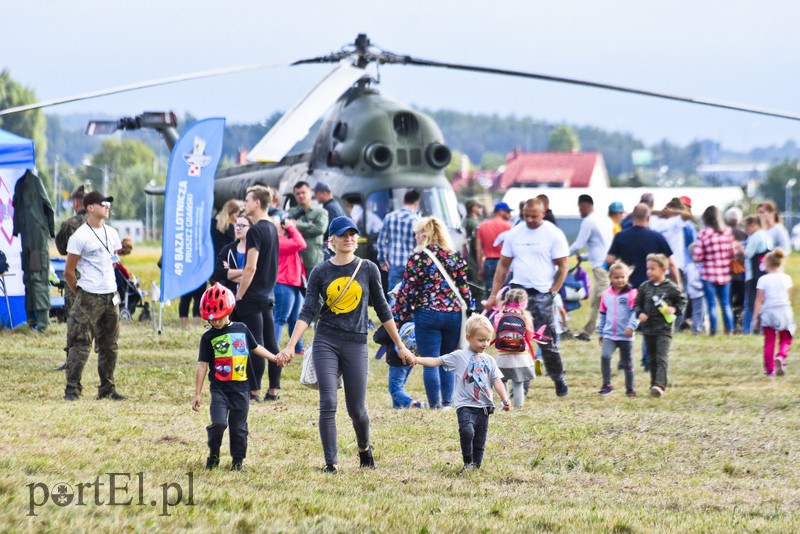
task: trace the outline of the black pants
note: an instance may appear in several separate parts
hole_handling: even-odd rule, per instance
[[[544,335],[550,338],[545,344],[539,346],[541,350],[547,375],[556,383],[564,379],[564,368],[558,344],[558,337],[556,333],[554,299],[550,293],[544,293],[513,284],[511,288],[523,288],[528,294],[528,309],[533,319],[534,329],[538,330],[541,326],[546,325]]]
[[[245,324],[253,335],[257,343],[275,355],[279,352],[275,338],[274,315],[274,301],[268,301],[259,307],[243,306],[238,309],[239,320]],[[266,361],[262,358],[248,358],[248,383],[251,391],[260,391],[262,379],[266,366]],[[269,384],[269,389],[280,389],[281,367],[270,361],[268,370]]]
[[[219,456],[221,445],[225,430],[229,425],[230,452],[234,462],[243,460],[246,456],[248,432],[247,420],[249,408],[249,391],[225,392],[211,389],[211,397],[210,410],[211,424],[207,427],[209,452],[210,456]]]
[[[192,317],[200,317],[200,301],[206,289],[206,285],[205,283],[192,291],[180,297],[179,304],[179,318],[188,318],[189,314],[190,304],[191,304]]]
[[[473,465],[480,468],[483,458],[488,428],[489,416],[487,412],[484,408],[467,407],[459,407],[457,411],[461,447],[464,465]]]

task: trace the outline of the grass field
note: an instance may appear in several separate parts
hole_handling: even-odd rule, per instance
[[[203,329],[179,330],[174,304],[165,315],[165,330],[159,337],[148,322],[123,324],[117,378],[119,391],[131,399],[122,403],[92,399],[98,380],[93,355],[84,373],[84,399],[74,403],[63,402],[64,375],[49,370],[63,361],[64,325],[53,325],[45,336],[27,332],[2,333],[0,409],[0,531],[289,531],[470,532],[485,531],[608,532],[728,532],[737,531],[791,532],[800,530],[800,417],[800,365],[790,358],[789,376],[770,380],[761,375],[760,337],[674,337],[668,395],[660,400],[646,396],[649,379],[637,366],[637,399],[624,398],[621,374],[613,377],[619,391],[604,399],[595,394],[600,385],[599,350],[596,342],[563,341],[562,350],[571,389],[569,397],[557,399],[549,379],[537,379],[521,412],[497,413],[491,420],[486,458],[482,470],[461,475],[456,416],[453,411],[391,410],[385,362],[372,360],[368,395],[377,470],[360,471],[354,437],[340,392],[339,430],[340,474],[333,476],[317,472],[323,463],[317,428],[316,393],[298,385],[299,361],[286,368],[280,402],[252,406],[248,456],[243,473],[228,472],[230,458],[223,456],[222,470],[204,472],[208,397],[207,384],[200,414],[191,411],[197,344]],[[125,263],[145,284],[157,277],[157,250],[140,247]],[[420,369],[413,371],[408,388],[415,397],[424,398]],[[110,505],[110,473],[129,473],[115,476],[114,501],[131,504]],[[174,502],[180,485],[183,502],[164,507],[164,490]],[[799,265],[794,257],[789,271],[796,275]],[[53,502],[71,494],[69,505]],[[583,313],[577,312],[573,323],[582,324]]]

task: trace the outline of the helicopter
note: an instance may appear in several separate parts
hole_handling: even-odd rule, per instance
[[[334,196],[359,216],[357,222],[361,230],[360,253],[373,260],[376,254],[375,240],[385,214],[399,207],[405,190],[416,188],[422,195],[420,210],[423,215],[436,215],[448,226],[457,245],[464,240],[459,231],[461,217],[456,196],[443,171],[453,157],[438,126],[430,117],[378,92],[379,79],[372,78],[365,69],[371,64],[378,66],[392,64],[421,66],[516,77],[589,87],[799,121],[800,115],[570,78],[473,65],[441,62],[401,55],[373,47],[366,34],[359,34],[353,44],[327,55],[295,61],[291,65],[333,63],[337,65],[331,73],[282,117],[248,155],[248,164],[218,171],[215,180],[215,205],[218,209],[229,198],[243,198],[248,187],[258,184],[274,187],[280,193],[285,209],[294,206],[293,185],[304,180],[312,186],[319,182],[328,183]],[[40,103],[0,110],[0,116],[53,105],[148,87],[275,66],[260,64],[197,73],[146,82]],[[109,133],[118,129],[153,128],[160,132],[170,150],[177,139],[176,122],[171,114],[146,113],[136,118],[89,125],[93,131]],[[310,152],[287,155],[296,142],[302,139],[326,108],[328,110]],[[148,193],[160,193],[152,188]]]

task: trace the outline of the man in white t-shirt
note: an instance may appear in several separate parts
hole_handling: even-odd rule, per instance
[[[567,396],[569,388],[564,378],[564,369],[556,338],[554,310],[554,299],[563,284],[567,274],[567,263],[569,248],[565,235],[556,225],[544,220],[545,210],[541,199],[535,198],[526,201],[522,213],[525,224],[520,224],[505,233],[500,259],[495,275],[491,294],[485,305],[489,309],[496,307],[498,293],[504,284],[509,271],[513,267],[511,287],[522,288],[528,292],[528,310],[532,315],[535,329],[546,326],[544,335],[550,338],[541,348],[547,373],[554,382],[557,396]]]
[[[587,250],[586,256],[592,267],[593,278],[590,315],[582,331],[576,338],[585,341],[589,341],[596,328],[599,312],[601,297],[609,286],[609,276],[605,266],[605,259],[613,238],[613,223],[606,215],[595,211],[592,196],[583,194],[578,197],[579,212],[583,218],[578,235],[574,243],[569,247],[569,255],[576,254],[581,260],[580,253],[584,246]]]
[[[125,400],[116,390],[114,374],[118,353],[119,321],[117,288],[113,264],[120,260],[117,254],[122,245],[116,229],[104,224],[110,213],[113,197],[106,197],[96,190],[84,196],[84,205],[87,211],[87,220],[70,237],[67,246],[67,257],[64,275],[69,289],[75,297],[74,304],[68,319],[68,338],[67,375],[65,393],[65,400],[72,401],[79,399],[82,393],[81,376],[92,346],[92,337],[96,336],[98,350],[98,372],[100,380],[97,399]],[[76,270],[82,274],[79,281],[76,275]]]

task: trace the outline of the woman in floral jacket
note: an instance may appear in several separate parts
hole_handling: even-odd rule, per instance
[[[455,351],[459,344],[462,315],[462,300],[469,307],[473,299],[467,282],[467,263],[458,252],[454,251],[443,222],[433,217],[419,219],[415,229],[418,247],[409,258],[393,311],[399,325],[414,320],[418,351],[421,356],[435,357]],[[430,368],[426,367],[422,374],[430,408],[446,408],[451,406],[455,380],[454,373],[439,367]],[[455,294],[428,252],[435,256],[457,288],[459,295]]]

